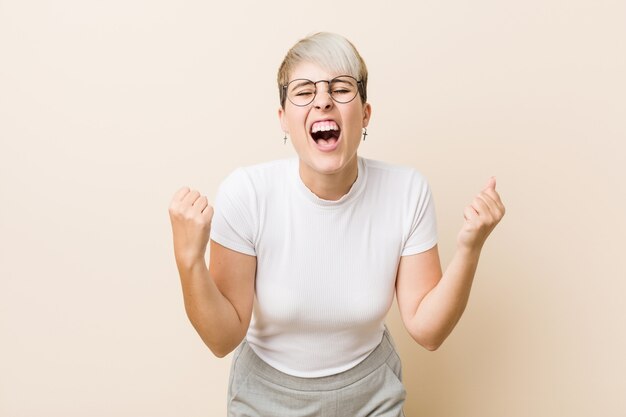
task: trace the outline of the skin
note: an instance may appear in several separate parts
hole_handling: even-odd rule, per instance
[[[278,115],[283,131],[289,135],[300,160],[300,176],[305,185],[321,199],[336,200],[347,193],[357,177],[357,151],[361,141],[363,127],[368,125],[371,114],[371,107],[369,103],[363,104],[359,96],[347,104],[335,103],[326,92],[327,83],[318,83],[318,92],[313,102],[309,106],[299,107],[286,100],[285,108],[279,108]],[[320,152],[309,134],[312,123],[324,119],[334,119],[342,130],[338,148],[332,152]],[[328,80],[343,74],[331,73],[312,63],[303,62],[296,67],[291,75],[290,80],[302,78],[312,80]]]
[[[251,320],[256,269],[256,257],[235,252],[210,240],[210,262],[206,264],[206,253],[213,210],[205,196],[184,186],[175,193],[170,204],[169,211],[172,226],[175,257],[181,281],[186,312],[191,322],[204,342],[216,356],[223,357],[236,348],[244,338]],[[497,192],[495,178],[490,178],[484,188],[464,210],[464,223],[457,237],[455,254],[443,274],[437,246],[425,252],[401,258],[396,279],[396,295],[403,323],[413,339],[428,350],[435,350],[440,346],[456,325],[466,306],[482,248],[489,235],[504,215],[505,209]],[[300,176],[305,185],[319,197],[328,200],[337,200],[347,193],[357,177],[357,151],[361,142],[362,128],[366,127],[371,117],[371,106],[357,98],[350,103],[342,104],[335,103],[326,92],[327,83],[318,83],[318,95],[310,105],[299,108],[288,101],[278,111],[281,127],[289,135],[300,160]],[[334,119],[341,128],[341,135],[336,149],[331,152],[321,152],[315,145],[309,133],[313,121]],[[329,80],[341,74],[332,74],[312,63],[304,62],[295,68],[289,79]]]

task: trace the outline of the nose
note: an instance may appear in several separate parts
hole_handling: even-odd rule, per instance
[[[322,87],[326,83],[321,83],[317,85],[317,93],[314,99],[313,104],[315,108],[320,109],[328,110],[332,107],[334,103],[331,97],[328,89],[328,85]]]

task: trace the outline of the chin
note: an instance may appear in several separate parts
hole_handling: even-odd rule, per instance
[[[308,164],[311,169],[316,172],[322,174],[326,175],[330,175],[339,173],[345,169],[349,168],[352,158],[349,158],[344,155],[323,155],[321,156],[314,156],[310,159]]]

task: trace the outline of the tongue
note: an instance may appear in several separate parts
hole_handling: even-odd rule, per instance
[[[319,139],[315,142],[319,145],[323,147],[328,147],[332,146],[337,142],[337,138],[333,138],[335,137],[328,139]]]

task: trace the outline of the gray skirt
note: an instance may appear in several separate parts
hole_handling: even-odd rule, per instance
[[[228,393],[228,417],[365,417],[404,417],[402,409],[406,395],[405,389],[401,381],[401,362],[386,328],[381,343],[366,359],[353,368],[339,374],[315,378],[302,378],[289,375],[275,369],[259,358],[244,340],[234,353],[231,369]]]

